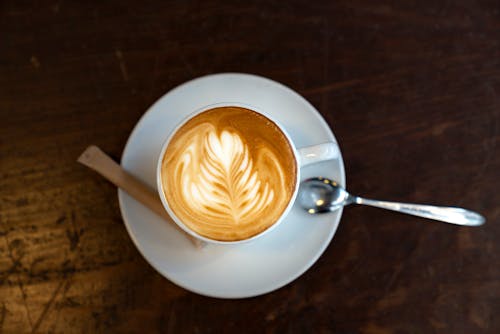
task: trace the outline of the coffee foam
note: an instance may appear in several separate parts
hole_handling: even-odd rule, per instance
[[[245,239],[257,234],[274,224],[286,208],[294,192],[296,179],[296,164],[292,149],[286,138],[276,125],[261,115],[247,109],[236,107],[223,107],[210,110],[196,116],[179,129],[171,140],[162,163],[162,180],[164,192],[170,207],[184,224],[197,233],[212,239],[230,241]]]

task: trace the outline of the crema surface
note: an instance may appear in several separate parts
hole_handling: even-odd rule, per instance
[[[208,238],[223,241],[233,241],[247,239],[263,231],[273,225],[280,217],[288,205],[295,190],[297,167],[292,148],[281,130],[269,119],[251,110],[239,107],[219,107],[204,112],[192,118],[178,130],[169,143],[162,162],[161,177],[165,196],[171,209],[184,224],[197,233]]]

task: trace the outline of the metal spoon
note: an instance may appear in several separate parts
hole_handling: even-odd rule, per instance
[[[413,215],[454,224],[468,226],[477,226],[481,225],[485,222],[485,218],[481,215],[472,211],[456,207],[443,207],[427,205],[392,202],[367,199],[351,195],[335,181],[320,177],[306,179],[301,183],[299,193],[299,202],[304,209],[311,214],[330,212],[336,210],[341,207],[354,203],[367,205]]]

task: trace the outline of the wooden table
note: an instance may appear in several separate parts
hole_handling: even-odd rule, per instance
[[[500,7],[497,1],[296,1],[270,4],[266,1],[229,3],[211,1],[189,2],[152,2],[116,1],[91,3],[53,0],[36,2],[3,1],[0,6],[0,333],[46,332],[63,333],[123,332],[220,333],[224,332],[279,333],[500,333],[500,149]],[[335,132],[343,151],[350,191],[375,198],[465,206],[485,214],[488,224],[479,228],[462,228],[365,207],[347,208],[334,240],[317,263],[296,281],[270,294],[245,300],[220,300],[199,296],[170,283],[145,262],[134,246],[122,223],[114,186],[74,161],[87,145],[94,143],[118,159],[132,128],[148,107],[160,96],[182,82],[205,74],[230,71],[247,72],[269,77],[292,87],[316,106]]]

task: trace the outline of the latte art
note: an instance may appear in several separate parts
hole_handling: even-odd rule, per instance
[[[207,129],[207,133],[196,133],[192,139],[193,143],[190,145],[175,169],[176,178],[182,181],[181,196],[188,206],[206,216],[215,219],[219,219],[237,224],[245,223],[245,221],[257,215],[270,205],[274,197],[274,191],[267,183],[263,184],[260,180],[259,173],[254,167],[248,149],[240,136],[224,130],[219,137],[214,129]],[[278,165],[277,173],[282,177],[284,173]],[[195,152],[200,149],[203,152]]]
[[[162,166],[162,181],[166,197],[170,207],[184,224],[201,235],[218,240],[241,240],[255,235],[273,225],[286,208],[293,193],[296,169],[293,152],[286,138],[277,127],[263,116],[247,109],[235,107],[225,107],[208,110],[187,122],[173,137],[167,149]]]

